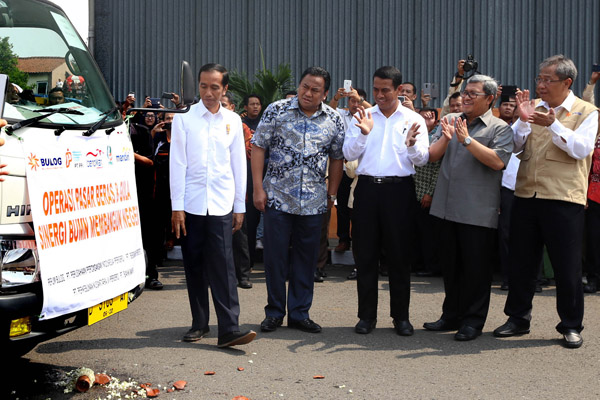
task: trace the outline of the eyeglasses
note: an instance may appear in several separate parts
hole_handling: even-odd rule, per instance
[[[155,116],[153,115],[146,115],[145,118],[155,118]]]
[[[478,96],[489,96],[485,93],[475,92],[466,91],[462,91],[461,94],[461,96],[471,98],[469,99],[474,99]]]
[[[539,85],[541,84],[548,85],[551,83],[564,81],[567,78],[563,79],[554,80],[539,78],[541,77],[537,77],[535,80],[536,84]]]

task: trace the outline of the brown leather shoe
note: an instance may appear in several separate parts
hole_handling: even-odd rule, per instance
[[[334,251],[340,253],[342,253],[349,250],[350,248],[350,246],[348,242],[339,242],[339,244],[335,247]]]

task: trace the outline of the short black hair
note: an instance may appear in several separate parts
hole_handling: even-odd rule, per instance
[[[243,98],[243,102],[242,104],[243,106],[247,106],[250,98],[257,98],[262,106],[263,103],[261,98],[258,94],[252,93],[247,95]]]
[[[361,98],[362,97],[364,99],[366,98],[367,94],[365,90],[359,88],[355,88],[355,89]]]
[[[222,82],[221,83],[224,88],[227,84],[228,86],[229,79],[229,75],[227,69],[223,66],[219,64],[215,63],[210,63],[203,65],[200,69],[198,75],[198,82],[200,82],[201,73],[204,72],[208,72],[215,71],[223,74]]]
[[[449,98],[449,100],[455,99],[459,97],[461,97],[461,93],[459,92],[454,92]]]
[[[438,110],[434,108],[430,108],[426,107],[419,110],[419,114],[421,114],[423,112],[433,112],[435,116],[436,122],[438,119]]]
[[[227,91],[224,95],[225,98],[226,96],[230,103],[235,105],[234,98],[234,94],[229,91]]]
[[[291,90],[287,92],[284,95],[284,97],[286,97],[290,95],[296,96],[297,95],[297,91],[295,90]]]
[[[331,80],[330,75],[328,71],[321,67],[315,66],[306,69],[302,74],[300,79],[300,83],[304,78],[305,76],[309,75],[323,78],[325,82],[324,89],[325,92],[328,92],[330,85]]]
[[[63,88],[58,87],[54,87],[54,88],[50,90],[48,94],[56,93],[57,92],[61,92],[63,95],[64,97],[64,92]]]
[[[412,86],[413,92],[415,94],[417,93],[417,89],[415,85],[414,84],[414,83],[407,81],[405,82],[403,82],[402,85],[405,86],[403,85],[408,85]]]
[[[395,89],[402,84],[402,75],[400,71],[396,67],[392,66],[384,66],[377,69],[373,75],[373,80],[376,76],[381,79],[392,79],[394,89]]]

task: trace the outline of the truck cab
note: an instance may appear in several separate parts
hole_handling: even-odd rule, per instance
[[[30,71],[28,80],[19,85],[9,76],[11,71],[3,71],[5,92],[0,104],[1,117],[8,123],[0,135],[0,162],[3,171],[8,171],[0,185],[0,340],[3,352],[14,355],[23,355],[40,342],[91,323],[92,308],[88,307],[49,319],[40,318],[44,296],[41,276],[46,272],[40,269],[39,256],[28,191],[26,168],[31,161],[23,151],[22,140],[35,140],[45,135],[74,135],[93,136],[121,133],[127,136],[127,128],[111,94],[91,54],[62,10],[48,1],[36,0],[0,0],[0,52],[0,56],[9,60],[14,75],[25,66]],[[130,287],[128,293],[123,293],[122,299],[127,305],[143,292],[144,280]],[[112,304],[112,298],[107,298],[105,306]]]

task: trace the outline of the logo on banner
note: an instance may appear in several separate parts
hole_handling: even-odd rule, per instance
[[[35,154],[31,153],[30,154],[28,157],[28,163],[31,169],[31,170],[38,171],[36,170],[40,167],[39,163],[39,160]]]
[[[86,159],[87,159],[86,163],[87,167],[97,168],[101,168],[103,166],[102,159],[102,150],[100,149],[96,149],[96,151],[91,151],[86,154]]]
[[[111,165],[113,164],[113,158],[112,149],[110,145],[108,145],[107,148],[107,154],[108,164]]]
[[[117,154],[115,157],[117,162],[126,162],[130,160],[130,156],[131,148],[129,147],[123,147],[121,151],[121,154]]]
[[[73,158],[72,153],[68,148],[65,155],[65,167],[68,168],[69,168]]]

